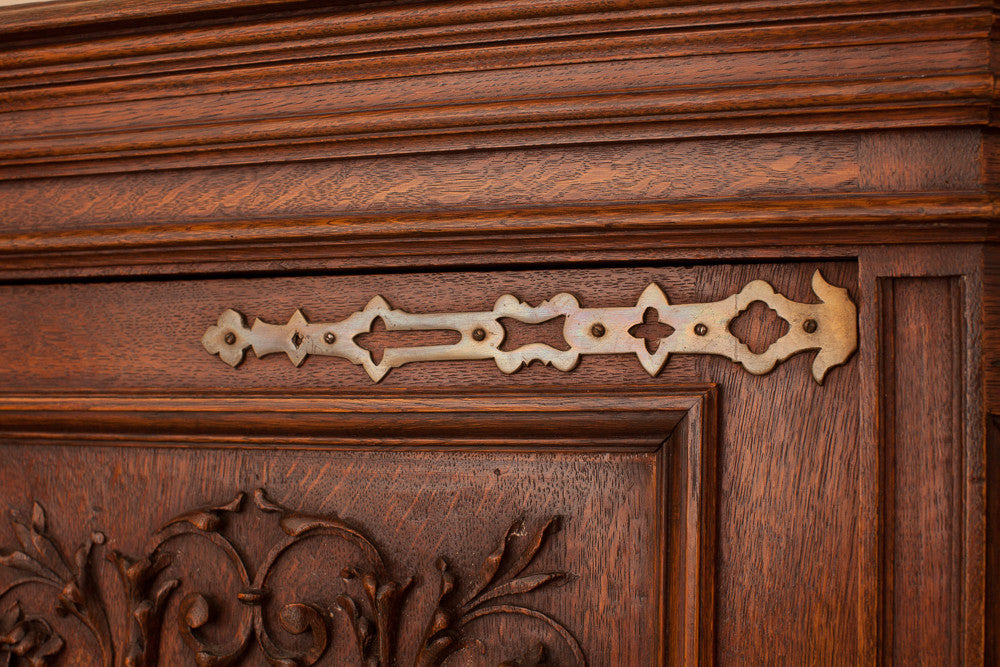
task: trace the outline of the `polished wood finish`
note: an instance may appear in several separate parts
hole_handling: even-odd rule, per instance
[[[909,363],[882,368],[882,394],[893,399],[883,410],[884,446],[883,510],[886,529],[884,537],[884,626],[895,660],[910,662],[929,656],[947,663],[959,659],[962,616],[954,611],[961,608],[960,555],[960,534],[950,532],[947,527],[960,522],[961,479],[958,474],[961,434],[960,382],[963,351],[961,338],[955,335],[961,312],[961,285],[956,277],[884,279],[880,296],[885,318],[881,338],[886,360],[902,357]],[[950,535],[950,543],[928,540],[926,535]],[[919,333],[927,330],[939,331],[936,341]],[[936,499],[934,503],[924,502],[927,495]]]
[[[60,664],[192,663],[198,650],[236,653],[237,664],[261,665],[295,657],[318,664],[574,664],[582,653],[589,664],[995,664],[1000,656],[1000,340],[1000,269],[997,246],[994,3],[990,0],[543,1],[319,3],[302,0],[76,1],[0,8],[0,510],[19,515],[0,529],[0,664],[10,648]],[[587,355],[570,373],[535,364],[507,376],[490,360],[407,364],[376,384],[344,359],[311,357],[297,369],[276,354],[231,368],[203,350],[200,337],[226,307],[280,323],[301,306],[311,321],[338,321],[377,295],[410,312],[486,311],[505,292],[533,304],[567,291],[585,307],[631,305],[652,281],[676,304],[718,301],[760,278],[794,301],[813,302],[810,278],[817,269],[858,304],[858,352],[818,385],[809,376],[812,353],[796,355],[761,377],[717,357],[677,355],[655,378],[626,356]],[[777,315],[756,303],[729,326],[750,349],[763,350],[789,329]],[[370,349],[450,342],[441,332],[374,331],[357,339]],[[531,576],[491,602],[512,608],[463,623],[468,597]],[[505,323],[512,340],[564,346],[560,326]],[[306,520],[314,522],[266,573],[265,555]],[[9,587],[30,571],[45,562],[59,583]],[[388,602],[380,616],[362,588],[366,566]],[[444,637],[456,651],[447,657],[427,648]],[[237,545],[235,561],[217,549],[225,537]],[[179,526],[202,532],[158,543]],[[68,617],[51,614],[61,590]]]
[[[415,580],[401,610],[397,659],[403,664],[414,662],[438,594],[434,560],[445,556],[465,598],[474,593],[481,566],[511,525],[518,524],[504,570],[551,516],[560,518],[530,573],[556,573],[562,585],[538,596],[516,595],[499,601],[546,613],[569,632],[570,645],[527,614],[512,613],[513,621],[473,624],[457,636],[464,642],[478,636],[487,660],[510,660],[544,640],[551,659],[572,663],[575,643],[589,656],[624,654],[642,662],[675,661],[697,662],[699,653],[711,650],[711,560],[715,401],[712,387],[692,387],[683,393],[655,389],[609,394],[564,390],[523,395],[489,392],[461,397],[435,392],[325,398],[320,409],[330,428],[313,431],[315,438],[253,448],[216,447],[183,433],[169,441],[116,443],[114,447],[94,447],[79,441],[44,443],[35,439],[3,447],[5,470],[29,461],[31,470],[49,469],[43,480],[27,474],[4,482],[10,497],[41,497],[56,542],[70,552],[87,537],[77,531],[82,522],[106,535],[109,547],[134,558],[152,556],[147,539],[173,517],[197,508],[194,497],[221,506],[238,492],[264,489],[271,500],[295,512],[338,519],[373,541],[385,564],[381,582]],[[325,659],[336,665],[353,661],[355,650],[337,595],[355,595],[352,581],[341,582],[342,568],[370,568],[373,564],[342,538],[308,541],[284,554],[268,587],[279,604],[305,602],[332,617],[333,637]],[[239,571],[224,564],[226,553],[195,541],[175,554],[167,575],[183,579],[180,593],[210,591],[223,624],[223,646],[238,645],[239,630],[225,623],[246,613],[227,603],[226,587],[201,575],[208,568],[234,579]],[[263,515],[250,510],[233,519],[234,542],[252,577],[271,545],[280,543]],[[92,591],[83,591],[87,604],[101,598],[114,631],[104,653],[127,654],[135,639],[123,634],[131,609],[121,599],[121,586],[112,578],[99,578]],[[164,643],[159,657],[168,665],[189,660],[168,606],[161,621]],[[82,661],[100,643],[68,622],[56,627],[71,638],[65,658]],[[634,631],[625,636],[609,633],[593,614],[602,607]],[[125,400],[120,409],[169,409],[164,401],[136,403]],[[280,646],[296,646],[275,622],[268,631]],[[95,478],[78,484],[84,469]],[[227,525],[191,536],[223,532]],[[223,582],[238,591],[239,579]],[[667,635],[682,640],[665,645]]]

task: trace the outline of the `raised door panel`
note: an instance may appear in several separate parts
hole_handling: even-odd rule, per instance
[[[6,636],[20,639],[3,647],[30,659],[52,654],[67,664],[119,664],[122,659],[167,664],[374,664],[497,664],[546,658],[560,664],[647,664],[675,660],[694,662],[711,647],[711,528],[714,389],[696,386],[684,391],[579,392],[569,391],[514,394],[406,394],[372,400],[360,397],[327,400],[324,444],[277,441],[263,447],[197,446],[195,442],[123,443],[108,447],[82,442],[7,441],[0,451],[6,498],[13,520],[4,527],[0,577]],[[472,422],[465,434],[455,429],[454,422]]]

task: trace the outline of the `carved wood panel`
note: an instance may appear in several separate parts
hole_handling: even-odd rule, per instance
[[[0,534],[0,657],[56,664],[351,664],[614,664],[616,660],[662,661],[669,655],[695,656],[711,642],[711,508],[714,402],[709,387],[683,392],[635,392],[619,395],[559,392],[503,408],[502,397],[429,401],[417,395],[381,401],[378,415],[359,396],[344,421],[344,437],[310,449],[274,442],[275,449],[193,449],[171,445],[104,448],[72,443],[25,447],[9,441],[0,450],[1,464],[21,463],[27,477],[11,481],[5,503],[13,518]],[[360,448],[352,438],[353,418],[375,423],[393,412],[410,417],[400,432],[413,434],[416,423],[429,418],[443,434],[437,445],[415,436]],[[512,415],[529,409],[536,421],[524,420],[526,436],[540,437],[544,420],[563,413],[578,417],[578,428],[540,447],[514,437],[501,444]],[[471,412],[494,433],[498,449],[471,451],[449,442],[447,421]],[[636,423],[608,429],[606,422],[625,407]],[[608,617],[637,630],[626,637],[605,631]]]

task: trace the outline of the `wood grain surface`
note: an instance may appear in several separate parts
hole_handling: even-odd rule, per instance
[[[500,395],[410,394],[376,406],[362,397],[335,405],[344,418],[339,434],[305,448],[275,436],[269,449],[181,446],[183,442],[135,443],[126,450],[66,439],[46,445],[28,438],[5,438],[3,470],[18,467],[22,474],[3,482],[10,509],[27,511],[37,501],[33,528],[69,551],[91,531],[102,532],[96,551],[153,558],[146,541],[172,517],[202,506],[221,506],[242,491],[265,490],[267,501],[307,515],[331,517],[364,534],[382,557],[381,581],[415,578],[411,593],[399,604],[398,662],[413,663],[437,601],[435,560],[445,557],[464,598],[474,596],[492,557],[517,577],[517,558],[543,537],[532,575],[554,577],[558,586],[497,589],[497,596],[510,611],[454,628],[462,643],[448,664],[490,664],[532,652],[540,642],[551,660],[577,665],[580,651],[593,664],[673,660],[695,662],[712,647],[712,515],[714,500],[714,389],[693,387],[687,391],[521,393],[510,399],[526,417],[580,415],[561,447],[524,441]],[[161,551],[173,559],[167,575],[183,582],[153,624],[162,631],[161,661],[178,665],[191,659],[173,620],[188,593],[203,593],[219,615],[207,631],[226,652],[239,645],[241,608],[234,595],[248,589],[234,566],[244,562],[252,577],[281,536],[257,496],[211,519],[221,525],[191,533]],[[341,569],[372,567],[363,548],[335,534],[294,543],[268,573],[265,635],[289,650],[301,650],[304,642],[283,633],[274,615],[284,604],[305,603],[319,609],[334,633],[323,664],[359,664],[338,594],[353,594],[351,581],[341,581]],[[111,564],[100,558],[87,564],[94,583],[81,595],[110,619],[105,649],[120,657],[137,645],[128,633],[129,601],[113,577]],[[54,624],[67,646],[62,658],[73,664],[93,664],[102,643],[70,620]],[[15,567],[0,568],[0,589],[34,613],[45,614],[45,585],[29,584],[12,591],[6,587],[23,579]],[[609,449],[600,426],[591,434],[587,424],[595,413],[613,414],[623,407],[631,411],[630,426]],[[479,431],[505,446],[487,449],[464,441],[449,442],[453,419],[475,414]],[[211,534],[225,534],[238,549],[240,561],[227,562]],[[242,664],[264,664],[261,650],[235,651]],[[628,638],[605,629],[608,615],[629,629]],[[0,528],[0,543],[16,546],[13,524]],[[509,553],[496,555],[497,544],[509,544]],[[537,532],[556,516],[552,530]],[[80,470],[94,476],[81,484]],[[416,429],[423,438],[406,437]]]
[[[956,386],[962,375],[963,345],[955,324],[961,313],[961,286],[957,279],[944,278],[896,279],[884,283],[881,302],[886,314],[883,337],[888,359],[907,358],[905,366],[892,364],[883,371],[884,392],[893,400],[885,407],[886,469],[884,484],[886,523],[885,549],[886,627],[891,633],[892,659],[905,663],[933,656],[934,661],[957,662],[961,654],[961,615],[953,612],[961,607],[959,574],[962,547],[959,532],[949,528],[961,520],[961,395]],[[933,338],[924,333],[932,329],[939,333]]]
[[[393,306],[410,312],[460,312],[490,309],[499,296],[509,293],[535,305],[564,291],[575,295],[584,307],[633,306],[646,286],[655,281],[673,303],[701,303],[725,299],[756,278],[765,280],[794,301],[815,302],[810,286],[812,273],[818,268],[831,284],[854,289],[850,263],[825,262],[790,265],[771,264],[548,271],[468,272],[394,275],[310,276],[174,281],[124,281],[63,284],[11,285],[0,288],[5,308],[20,313],[20,317],[0,321],[0,384],[6,392],[191,390],[225,397],[229,392],[358,389],[373,391],[401,386],[446,387],[589,384],[615,386],[649,382],[649,376],[634,357],[584,357],[571,375],[537,364],[512,375],[500,373],[493,361],[416,363],[395,369],[376,387],[361,368],[341,359],[310,358],[297,368],[281,355],[253,358],[234,370],[204,350],[200,338],[227,307],[270,322],[285,322],[299,308],[313,321],[337,321],[362,308],[378,294]],[[659,379],[691,382],[694,369],[717,361],[679,354],[670,360]],[[790,359],[776,371],[809,375],[809,354]],[[765,343],[774,335],[747,321],[744,336],[755,348],[757,336]],[[558,344],[557,338],[540,340]]]
[[[863,404],[878,406],[878,412],[862,411],[860,459],[860,569],[863,653],[870,659],[906,661],[915,644],[899,635],[900,627],[915,627],[936,613],[940,624],[950,624],[937,641],[918,650],[935,661],[982,664],[984,652],[984,629],[997,621],[984,611],[988,553],[993,552],[992,524],[987,522],[987,498],[993,485],[988,466],[996,464],[988,455],[983,397],[983,322],[974,314],[982,301],[984,255],[981,246],[928,249],[887,246],[862,256],[859,281],[862,293],[870,295],[860,313],[862,328],[861,355]],[[932,290],[935,299],[919,298],[921,290]],[[956,387],[977,387],[972,393]]]
[[[319,317],[341,317],[378,292],[398,307],[414,310],[476,309],[508,291],[535,303],[561,290],[575,293],[585,306],[631,304],[649,281],[657,281],[675,303],[720,299],[760,277],[794,300],[811,301],[809,278],[818,267],[831,283],[854,289],[856,267],[850,263],[757,264],[623,269],[355,276],[348,279],[310,277],[152,282],[117,282],[10,286],[7,297],[34,306],[9,305],[35,321],[5,321],[4,342],[21,338],[16,326],[29,326],[48,342],[33,349],[5,347],[4,428],[10,437],[124,443],[159,433],[167,442],[223,443],[239,429],[221,410],[230,400],[235,418],[256,426],[258,446],[312,433],[311,447],[322,447],[344,423],[320,409],[286,403],[288,396],[320,396],[347,390],[374,397],[406,387],[447,388],[459,395],[482,387],[533,392],[531,387],[578,386],[627,387],[651,382],[635,359],[588,357],[571,375],[536,365],[506,377],[490,362],[425,363],[398,369],[375,387],[361,369],[337,359],[312,359],[296,370],[286,359],[269,357],[232,369],[200,348],[200,336],[221,310],[232,305],[279,321],[298,306]],[[829,563],[849,564],[855,557],[853,508],[856,502],[857,402],[849,388],[857,384],[856,363],[834,370],[822,388],[811,379],[808,354],[787,361],[767,377],[752,376],[725,359],[677,356],[653,383],[666,389],[697,380],[723,385],[719,416],[718,500],[716,649],[718,660],[764,659],[770,656],[852,659],[856,654],[855,572],[849,567],[828,568]],[[752,346],[774,338],[778,321],[742,319],[737,333]],[[621,427],[585,419],[567,428],[572,438],[621,438]],[[91,327],[62,317],[67,308],[92,314],[102,333],[86,335],[87,345],[69,344]],[[752,619],[758,604],[772,610],[782,622],[763,626]],[[188,410],[197,420],[183,425],[184,396],[202,397]],[[39,351],[65,346],[68,357],[59,361]],[[810,581],[809,586],[773,586],[771,581]],[[130,401],[129,396],[149,398],[116,410],[115,401]],[[95,391],[120,396],[87,399]],[[251,446],[256,437],[246,433],[239,440]],[[793,425],[786,420],[789,413],[800,414]],[[182,412],[172,421],[163,411]],[[37,359],[29,370],[22,362]]]
[[[564,664],[621,665],[670,664],[996,664],[1000,650],[1000,470],[996,416],[1000,402],[995,3],[990,0],[486,1],[319,3],[306,0],[70,0],[0,8],[0,661],[56,657],[52,664],[189,664],[198,650],[238,664]],[[282,355],[249,358],[236,370],[203,350],[201,336],[225,308],[283,323],[300,307],[312,321],[339,321],[377,295],[410,312],[486,311],[506,292],[533,304],[569,291],[586,307],[631,306],[652,281],[676,304],[718,301],[760,278],[794,301],[814,302],[809,280],[817,268],[857,304],[859,351],[818,386],[808,373],[814,352],[795,355],[760,377],[721,357],[675,355],[656,378],[626,355],[587,356],[569,373],[535,363],[508,376],[491,361],[414,363],[393,370],[378,384],[344,359],[311,357],[297,369]],[[757,303],[729,326],[742,342],[759,351],[788,326]],[[440,342],[442,333],[376,331],[360,338],[370,350]],[[534,327],[507,322],[513,342],[562,345],[558,321]],[[47,598],[45,583],[7,589],[17,576],[33,573],[57,587]],[[292,539],[269,570],[268,548]],[[502,607],[481,618],[473,598]],[[61,590],[67,618],[51,614]]]
[[[470,145],[529,146],[538,130],[569,143],[611,136],[628,140],[727,133],[747,134],[883,127],[887,121],[898,126],[975,125],[987,121],[993,83],[985,56],[992,12],[987,2],[849,2],[679,3],[445,3],[421,6],[325,7],[292,4],[276,15],[274,3],[243,3],[238,21],[213,3],[156,14],[123,6],[118,17],[72,7],[63,20],[77,32],[59,35],[45,9],[7,9],[0,95],[11,112],[1,156],[4,178],[78,173],[80,169],[137,170],[136,155],[144,156],[143,169],[276,159],[274,144],[298,144],[315,158],[339,144],[338,154],[464,150]]]

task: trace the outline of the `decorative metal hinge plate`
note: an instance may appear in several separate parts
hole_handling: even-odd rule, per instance
[[[298,309],[286,324],[276,325],[257,319],[249,329],[241,313],[226,309],[201,340],[206,350],[234,367],[242,362],[246,348],[251,346],[258,357],[283,351],[297,367],[309,355],[340,357],[365,368],[371,379],[378,383],[390,369],[418,361],[493,359],[500,370],[509,374],[536,360],[565,372],[573,369],[583,354],[635,354],[649,375],[658,375],[671,354],[709,354],[727,357],[755,375],[767,374],[779,363],[800,352],[818,350],[811,369],[814,379],[821,384],[829,368],[845,363],[857,347],[857,311],[846,290],[829,284],[817,270],[811,284],[820,304],[792,302],[761,280],[752,281],[736,294],[718,302],[674,305],[654,282],[645,289],[633,307],[582,308],[575,296],[563,292],[537,306],[531,306],[508,294],[500,297],[491,311],[450,313],[412,313],[392,308],[380,295],[373,298],[365,308],[336,323],[310,323]],[[355,337],[370,331],[376,318],[381,318],[387,330],[456,330],[462,337],[456,344],[386,349],[379,363],[374,363],[370,351],[356,344]],[[788,332],[760,353],[755,353],[730,332],[729,323],[756,300],[765,303],[790,325]],[[527,344],[509,351],[500,350],[506,333],[499,319],[508,318],[530,324],[537,324],[565,315],[563,334],[569,349],[561,350],[542,343]],[[629,332],[643,322],[647,309],[655,309],[659,321],[674,329],[649,352],[645,340]]]

